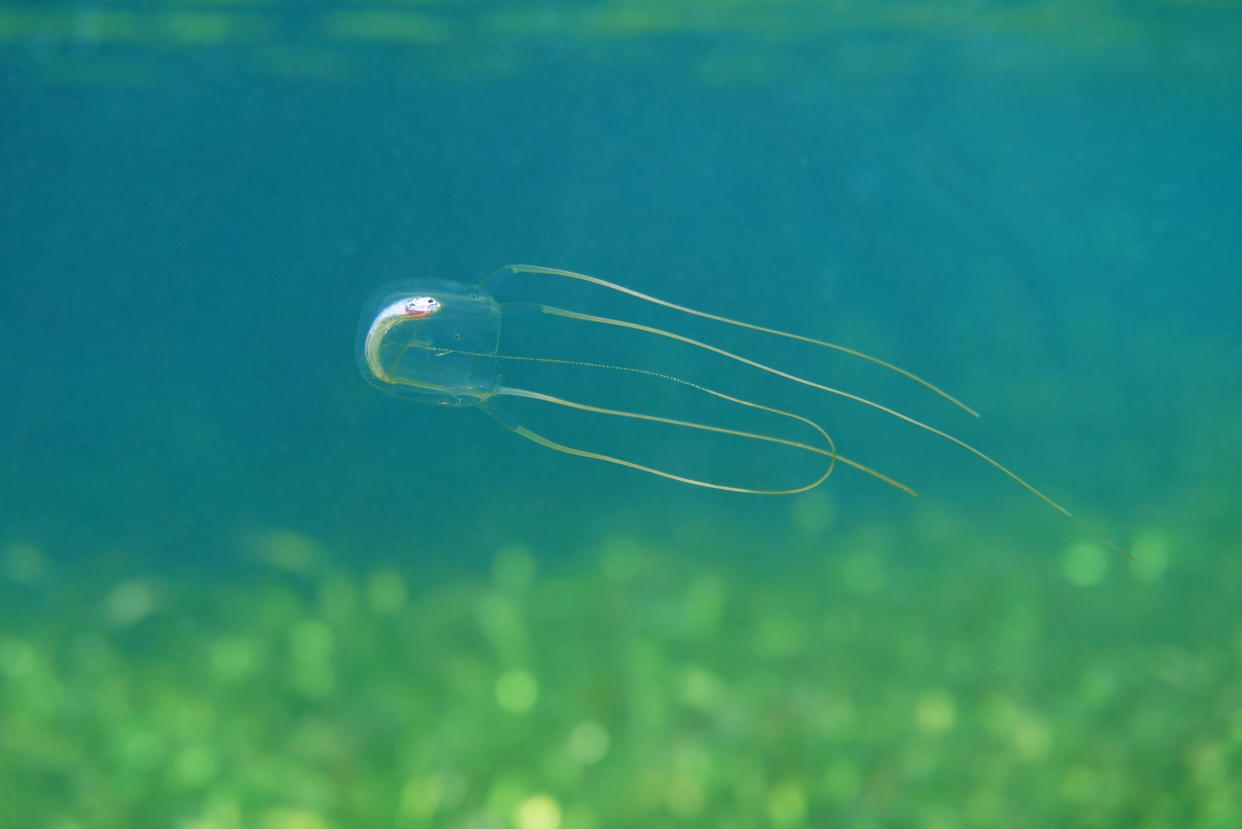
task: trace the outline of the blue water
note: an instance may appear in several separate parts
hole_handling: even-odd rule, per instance
[[[569,566],[619,536],[713,568],[727,561],[749,572],[798,572],[813,555],[846,556],[857,534],[879,527],[894,540],[892,565],[971,593],[1014,567],[1050,584],[1076,578],[1064,551],[1100,540],[960,448],[875,411],[652,337],[521,315],[505,322],[502,349],[664,371],[821,421],[841,452],[917,488],[918,500],[846,468],[812,494],[785,499],[704,490],[550,451],[507,432],[480,411],[425,407],[377,393],[358,376],[353,350],[360,307],[379,283],[418,277],[472,283],[515,261],[572,269],[689,306],[862,349],[926,377],[982,412],[977,421],[916,385],[859,360],[667,313],[554,279],[489,283],[498,299],[542,302],[664,326],[886,404],[980,447],[1125,548],[1155,549],[1171,575],[1132,632],[1138,647],[1190,603],[1205,602],[1222,638],[1240,634],[1227,608],[1236,589],[1239,519],[1242,203],[1239,14],[1230,4],[1167,4],[1145,12],[1124,4],[992,3],[964,10],[927,3],[836,13],[820,5],[587,3],[474,4],[453,7],[324,3],[297,11],[266,5],[11,3],[0,6],[0,285],[0,542],[84,574],[100,565],[172,580],[192,571],[234,585],[255,539],[280,530],[316,541],[347,571],[386,561],[446,580],[490,572],[497,548],[518,542],[544,566]],[[758,488],[815,478],[818,458],[568,412],[506,401],[509,416],[558,440]],[[513,364],[504,379],[582,401],[752,429],[759,421],[664,384],[607,371],[545,371]],[[943,526],[953,526],[954,564],[943,563]],[[1109,606],[1101,586],[1087,606]]]

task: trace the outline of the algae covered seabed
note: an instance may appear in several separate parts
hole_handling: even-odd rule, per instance
[[[425,580],[408,563],[351,567],[304,535],[272,530],[248,539],[243,572],[225,578],[179,578],[103,566],[74,578],[25,545],[5,548],[4,634],[0,636],[0,746],[5,760],[0,807],[9,826],[37,813],[45,826],[325,827],[330,826],[596,827],[623,826],[1229,826],[1242,816],[1242,795],[1235,784],[1242,759],[1242,635],[1233,606],[1242,578],[1237,558],[1220,566],[1173,553],[1169,536],[1154,528],[1140,535],[1132,562],[1089,542],[1071,544],[1056,559],[981,565],[977,529],[941,520],[920,542],[937,564],[910,565],[907,540],[877,526],[814,544],[782,568],[707,563],[690,552],[621,536],[552,567],[520,543],[501,547],[484,574]],[[1201,594],[1191,608],[1170,597]]]

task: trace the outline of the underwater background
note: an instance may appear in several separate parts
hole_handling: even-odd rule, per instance
[[[1231,0],[936,2],[702,0],[235,2],[0,2],[0,827],[703,827],[1242,826],[1242,286],[1242,6]],[[500,302],[537,302],[666,328],[881,403],[978,447],[1083,519],[1083,528],[959,446],[877,410],[660,337],[515,310],[502,321],[501,353],[630,366],[672,375],[815,420],[847,456],[919,490],[917,499],[840,463],[823,486],[793,497],[722,493],[552,451],[509,432],[479,409],[426,406],[379,393],[359,377],[354,354],[362,305],[379,284],[407,278],[474,282],[520,262],[575,270],[694,308],[857,348],[927,378],[982,413],[978,420],[904,377],[852,356],[692,318],[556,277],[500,275],[486,284]],[[794,488],[822,474],[824,458],[791,448],[505,399],[503,417],[563,443],[745,488]],[[504,382],[598,405],[810,440],[814,434],[644,374],[501,360]]]

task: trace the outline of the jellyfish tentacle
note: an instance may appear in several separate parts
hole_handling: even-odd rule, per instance
[[[566,270],[535,265],[515,264],[506,266],[485,279],[480,286],[503,272],[559,276],[588,283],[673,310],[718,322],[810,344],[844,353],[865,360],[906,377],[930,390],[955,406],[976,418],[980,416],[977,411],[946,391],[908,370],[870,354],[836,343],[777,329],[707,312],[670,302],[600,278]]]
[[[605,408],[568,400],[540,392],[504,386],[497,387],[480,407],[502,426],[512,432],[556,451],[624,466],[684,483],[713,489],[743,493],[780,495],[804,492],[819,486],[830,476],[839,460],[915,497],[917,493],[909,487],[864,465],[840,456],[830,435],[818,424],[808,418],[773,407],[740,398],[670,375],[648,370],[615,365],[530,356],[496,354],[498,358],[627,371],[675,382],[739,405],[766,411],[802,422],[818,432],[826,440],[827,450],[781,437],[642,413]],[[725,485],[691,478],[611,456],[560,444],[506,418],[489,400],[496,396],[524,397],[579,410],[664,424],[785,445],[828,457],[830,462],[824,472],[813,482],[796,488],[767,490]],[[471,351],[436,347],[415,341],[402,348],[401,356],[411,349],[433,350],[439,353],[469,356],[486,356]]]
[[[742,432],[725,428],[674,420],[645,414],[608,409],[566,400],[541,393],[502,387],[497,390],[497,394],[535,398],[571,408],[599,413],[667,423],[777,443],[827,456],[868,475],[913,497],[918,497],[918,493],[911,487],[875,469],[835,451],[835,444],[825,430],[817,423],[800,415],[733,396],[676,376],[651,370],[613,364],[533,356],[499,354],[500,359],[604,369],[648,376],[679,384],[733,403],[762,410],[801,421],[820,432],[832,448],[827,450],[799,442],[764,434]]]
[[[779,437],[643,413],[606,408],[569,400],[530,390],[501,386],[497,392],[498,396],[522,397],[587,412],[640,420],[781,444],[828,456],[828,467],[812,482],[793,488],[767,490],[717,483],[689,477],[621,458],[556,442],[524,426],[510,422],[489,405],[482,408],[501,424],[516,434],[559,452],[619,465],[683,483],[717,490],[750,494],[781,495],[794,494],[811,490],[823,483],[831,474],[838,459],[830,436],[816,424],[799,416],[773,409],[771,411],[803,420],[818,430],[829,443],[831,448],[826,450]]]
[[[1084,530],[1116,551],[1130,558],[1131,554],[1095,529],[1059,503],[992,457],[959,438],[917,419],[874,401],[834,387],[812,381],[707,343],[667,330],[639,323],[583,313],[545,305],[543,310],[550,315],[588,322],[614,326],[649,333],[693,346],[755,368],[765,372],[845,398],[878,410],[957,445],[998,470],[1049,506],[1074,522]]]

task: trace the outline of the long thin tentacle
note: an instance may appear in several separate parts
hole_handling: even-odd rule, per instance
[[[804,492],[819,486],[829,477],[839,461],[874,477],[916,498],[918,493],[910,487],[859,462],[840,456],[831,437],[820,425],[805,417],[773,407],[736,397],[675,376],[649,370],[609,364],[519,355],[493,355],[503,359],[607,369],[645,375],[680,384],[738,405],[765,411],[802,422],[816,431],[824,438],[828,448],[824,449],[784,438],[643,413],[605,408],[568,400],[539,392],[503,386],[495,390],[494,395],[529,398],[587,412],[653,422],[784,445],[829,457],[829,465],[814,482],[794,488],[767,490],[727,485],[691,478],[623,459],[558,443],[518,424],[511,423],[492,406],[486,403],[481,407],[503,427],[519,435],[556,451],[624,466],[684,483],[713,489],[743,493],[780,495]],[[397,357],[396,365],[411,348],[432,350],[440,354],[457,354],[467,356],[490,356],[462,350],[441,348],[417,342],[406,345]],[[402,383],[410,381],[397,380],[392,382]]]
[[[625,372],[649,376],[676,383],[736,404],[758,409],[798,420],[817,430],[825,437],[831,448],[827,450],[799,442],[773,436],[675,420],[645,414],[608,409],[566,400],[541,393],[503,387],[496,394],[533,398],[575,409],[598,413],[666,423],[734,435],[781,444],[831,457],[837,461],[869,475],[916,498],[918,494],[914,489],[866,465],[838,453],[830,436],[814,421],[796,414],[732,396],[676,376],[650,370],[604,363],[518,355],[498,355],[501,359],[577,366]],[[516,432],[517,428],[505,426]]]
[[[575,402],[534,391],[502,386],[498,391],[498,395],[522,397],[599,414],[628,418],[782,444],[828,456],[830,460],[826,469],[812,482],[793,488],[765,490],[718,483],[692,478],[617,457],[558,443],[523,426],[511,423],[487,405],[483,409],[506,428],[521,436],[554,450],[568,454],[615,464],[687,484],[718,490],[748,494],[779,495],[795,494],[813,489],[829,477],[838,458],[829,435],[816,424],[800,416],[774,409],[768,410],[804,421],[820,432],[832,448],[826,450],[773,436],[635,412],[611,409]]]
[[[576,320],[613,326],[649,333],[696,347],[774,375],[836,395],[876,409],[953,443],[991,465],[1051,507],[1073,521],[1087,532],[1118,552],[1132,558],[1130,553],[1096,530],[1070,511],[1010,469],[980,450],[960,439],[937,428],[874,401],[837,388],[806,379],[732,352],[680,334],[644,324],[593,315],[544,305],[544,313]]]
[[[952,395],[923,378],[903,368],[864,352],[835,343],[706,312],[667,301],[603,279],[567,270],[534,265],[514,264],[506,267],[486,278],[480,285],[484,284],[499,273],[504,272],[558,276],[585,282],[673,310],[722,323],[807,343],[845,353],[866,360],[902,375],[925,387],[974,417],[980,417],[978,412]]]
[[[522,355],[488,354],[436,347],[420,342],[406,344],[397,355],[392,372],[385,372],[384,380],[392,384],[422,387],[418,382],[404,378],[398,379],[396,369],[407,352],[413,349],[429,350],[442,354],[452,354],[604,369],[648,376],[679,384],[736,404],[758,409],[801,421],[822,434],[830,448],[824,449],[788,439],[632,412],[608,409],[575,402],[536,392],[505,387],[498,388],[492,393],[537,399],[571,408],[603,414],[660,422],[781,444],[826,456],[831,459],[829,469],[815,484],[792,490],[757,490],[720,486],[674,475],[626,461],[557,444],[528,429],[508,422],[492,408],[483,405],[484,410],[508,430],[558,451],[615,463],[695,485],[756,494],[792,494],[813,488],[827,478],[836,462],[840,462],[877,479],[915,498],[919,494],[911,487],[873,468],[838,453],[830,436],[820,425],[803,416],[733,396],[676,376],[651,370],[612,364]],[[525,303],[522,308],[546,313],[547,306]]]

